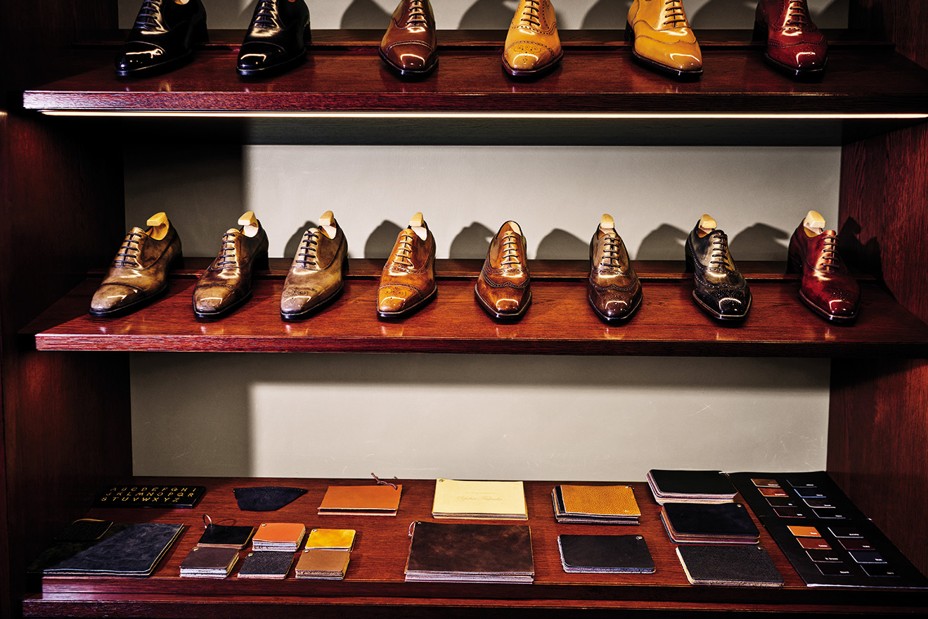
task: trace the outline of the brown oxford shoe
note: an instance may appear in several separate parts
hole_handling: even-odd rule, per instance
[[[518,224],[513,221],[506,221],[491,242],[484,264],[475,286],[476,299],[484,310],[491,316],[500,320],[512,320],[520,318],[526,311],[531,302],[530,275],[527,263],[525,239]]]
[[[280,302],[281,317],[285,320],[296,320],[304,318],[337,298],[344,285],[344,274],[347,269],[347,241],[332,212],[327,210],[319,219],[318,226],[305,231],[285,281]]]
[[[124,239],[106,276],[92,298],[89,314],[100,317],[108,317],[128,313],[140,308],[167,290],[167,273],[170,266],[182,257],[182,248],[179,236],[165,214],[161,211],[147,220],[148,230],[133,227]]]
[[[642,301],[642,288],[638,277],[630,262],[627,251],[621,238],[616,232],[614,220],[611,215],[604,214],[590,244],[591,270],[588,281],[588,299],[595,313],[604,321],[608,323],[622,322],[630,318],[640,306]]]
[[[509,28],[505,42],[502,60],[503,69],[512,77],[523,78],[538,77],[554,69],[563,56],[563,52],[557,28],[555,10],[549,0],[520,0]]]
[[[222,244],[219,254],[200,277],[193,291],[193,309],[197,318],[214,319],[227,314],[248,300],[252,292],[253,271],[257,268],[267,269],[268,239],[265,231],[252,211],[248,211],[238,219],[241,229],[231,228],[223,235]]]
[[[434,70],[438,62],[435,20],[429,0],[401,0],[396,8],[380,45],[380,55],[389,68],[402,77],[422,77]]]
[[[437,293],[437,288],[434,269],[435,257],[435,241],[421,213],[416,213],[410,221],[408,227],[400,231],[393,249],[383,269],[379,287],[377,313],[380,318],[391,319],[408,316],[428,303]]]

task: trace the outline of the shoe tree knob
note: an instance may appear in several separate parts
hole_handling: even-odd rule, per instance
[[[425,241],[427,237],[427,227],[422,212],[416,212],[409,221],[409,226],[417,235],[421,240]]]
[[[146,224],[149,228],[147,233],[149,237],[155,240],[163,240],[167,235],[170,227],[170,223],[165,212],[159,212],[148,218]]]
[[[238,220],[239,225],[243,226],[243,232],[247,237],[252,238],[256,236],[260,229],[260,224],[253,211],[248,211],[242,214]]]
[[[613,217],[609,214],[603,214],[601,218],[600,224],[600,228],[604,231],[613,230],[615,229],[615,222]]]
[[[698,224],[699,230],[706,234],[713,232],[717,227],[717,223],[711,216],[707,214],[703,214],[700,218]]]
[[[327,210],[319,217],[317,226],[318,225],[329,238],[334,238],[336,231],[336,226],[334,214],[331,210]]]
[[[810,209],[802,225],[815,236],[822,234],[825,228],[826,222],[823,216],[816,211]]]

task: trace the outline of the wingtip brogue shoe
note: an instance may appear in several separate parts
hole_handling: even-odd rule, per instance
[[[129,77],[149,75],[166,72],[182,65],[192,59],[195,46],[208,40],[205,8],[200,0],[143,0],[134,24],[125,43],[115,58],[115,70],[118,77]]]
[[[438,63],[436,28],[434,15],[429,0],[401,0],[392,15],[390,23],[382,39],[379,50],[380,56],[388,67],[399,76],[410,78],[425,77],[435,69]]]
[[[700,47],[689,23],[681,0],[634,0],[629,9],[625,32],[625,39],[633,44],[633,58],[646,67],[681,80],[696,80],[703,74],[703,61]]]
[[[475,285],[475,294],[478,304],[493,318],[504,321],[520,319],[525,313],[533,299],[530,284],[530,274],[527,262],[526,242],[519,224],[510,220],[503,224],[491,242],[479,276]]]
[[[98,317],[112,317],[122,315],[139,309],[158,297],[168,289],[167,273],[170,267],[182,258],[181,240],[175,228],[164,213],[158,213],[149,218],[147,229],[133,227],[125,237],[105,277],[92,298],[89,313]]]
[[[592,308],[599,318],[608,324],[623,322],[631,318],[641,305],[643,296],[640,281],[630,261],[624,243],[615,228],[615,223],[612,215],[604,214],[590,242],[590,255],[591,269],[588,281],[588,300]]]
[[[319,218],[318,225],[305,231],[303,235],[285,281],[280,300],[280,312],[283,320],[297,320],[305,318],[335,300],[343,289],[348,257],[346,237],[331,211],[327,211]]]
[[[774,68],[798,80],[816,80],[822,78],[827,61],[827,42],[823,34],[812,21],[806,0],[759,0],[755,16],[754,40],[766,41],[765,58]]]
[[[241,78],[254,78],[279,74],[301,63],[305,58],[305,48],[310,39],[309,18],[309,10],[304,0],[260,0],[255,8],[250,25],[240,49],[237,61],[237,72]]]
[[[398,319],[411,315],[423,307],[437,295],[437,287],[434,268],[436,251],[434,239],[421,213],[416,213],[407,227],[400,231],[392,251],[382,271],[378,292],[377,311],[378,317],[382,319]]]
[[[563,56],[563,52],[557,28],[555,9],[549,0],[520,0],[510,25],[505,42],[502,60],[502,66],[506,73],[515,78],[533,78],[542,76],[556,68]]]
[[[747,316],[752,303],[752,296],[746,280],[736,267],[729,250],[727,235],[717,227],[716,221],[707,215],[703,215],[687,238],[685,252],[687,270],[693,273],[693,298],[698,307],[713,318],[722,321],[743,321]]]

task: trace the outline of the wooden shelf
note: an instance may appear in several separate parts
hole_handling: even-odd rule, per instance
[[[244,82],[237,77],[234,69],[240,33],[199,51],[193,63],[166,75],[134,80],[117,80],[111,67],[115,45],[90,45],[75,52],[74,67],[86,67],[88,54],[98,57],[96,67],[24,93],[24,107],[33,110],[103,112],[228,112],[255,113],[328,112],[503,112],[529,115],[536,112],[673,114],[678,113],[866,114],[878,109],[881,114],[928,114],[928,73],[884,44],[846,41],[846,36],[834,35],[827,73],[822,83],[796,83],[765,65],[761,46],[750,43],[746,32],[707,33],[703,40],[705,75],[695,83],[679,83],[635,65],[620,31],[564,32],[565,57],[560,68],[545,78],[530,82],[513,82],[502,73],[499,56],[505,33],[441,33],[440,68],[423,81],[401,81],[386,70],[377,53],[378,32],[330,31],[314,33],[315,41],[303,66],[270,80]]]
[[[289,261],[273,260],[271,271],[258,278],[252,300],[227,317],[216,321],[197,321],[192,314],[191,297],[196,276],[207,261],[194,261],[172,279],[168,295],[148,307],[124,317],[101,319],[87,315],[87,306],[100,278],[90,277],[41,316],[25,331],[35,335],[36,349],[48,351],[209,352],[405,352],[605,354],[701,356],[793,356],[797,357],[928,356],[928,326],[901,307],[876,282],[863,281],[860,319],[852,326],[834,326],[815,316],[798,300],[796,276],[783,275],[783,264],[746,262],[739,265],[750,281],[754,302],[748,319],[741,325],[720,324],[701,313],[692,301],[690,279],[684,275],[682,262],[647,262],[636,266],[643,281],[644,302],[638,313],[625,325],[607,326],[594,315],[587,302],[585,261],[531,262],[533,302],[522,321],[503,325],[489,318],[475,302],[473,286],[482,261],[442,261],[438,262],[439,290],[437,298],[418,313],[400,321],[379,321],[374,314],[381,260],[353,260],[342,298],[306,321],[284,323],[279,316],[279,298]]]
[[[404,567],[408,550],[408,527],[413,520],[433,520],[430,514],[434,480],[406,481],[397,518],[370,517],[318,516],[315,511],[329,483],[374,483],[369,481],[286,479],[208,479],[137,479],[136,483],[181,483],[207,486],[207,494],[194,510],[126,509],[93,509],[87,516],[120,522],[182,523],[188,527],[152,577],[145,579],[66,577],[41,577],[40,589],[24,601],[25,616],[123,616],[178,617],[195,607],[197,616],[254,616],[272,609],[289,614],[327,609],[333,615],[359,605],[388,608],[432,609],[439,606],[484,613],[496,609],[543,609],[556,607],[568,612],[583,609],[738,610],[749,606],[753,611],[788,612],[910,612],[928,606],[928,592],[806,587],[760,522],[761,545],[769,552],[786,585],[781,589],[689,586],[674,549],[659,520],[659,506],[652,500],[646,483],[632,483],[642,514],[640,526],[559,525],[554,520],[549,492],[556,482],[525,482],[536,574],[534,585],[492,585],[404,582]],[[298,521],[312,527],[353,528],[359,532],[345,581],[337,582],[296,580],[292,571],[284,581],[245,581],[234,576],[220,581],[179,578],[179,564],[199,539],[204,513],[216,521],[255,525],[273,521]],[[640,534],[645,537],[656,566],[656,574],[598,575],[564,573],[560,565],[556,535],[563,534]],[[273,513],[241,512],[235,504],[232,488],[276,484],[308,488],[307,495]]]

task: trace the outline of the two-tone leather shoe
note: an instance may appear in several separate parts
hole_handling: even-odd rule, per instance
[[[378,291],[377,314],[381,319],[394,319],[406,317],[420,309],[437,295],[437,287],[434,270],[436,249],[434,239],[421,213],[416,213],[405,229],[401,230],[382,272]]]
[[[825,219],[816,211],[810,211],[794,232],[789,243],[788,258],[788,271],[801,274],[799,295],[801,300],[818,315],[833,323],[849,323],[855,320],[859,312],[860,291],[858,283],[849,273],[838,253],[836,231],[825,229]]]
[[[345,272],[347,265],[347,239],[330,210],[319,217],[318,226],[305,230],[285,281],[280,302],[280,312],[283,320],[296,320],[304,318],[336,299],[343,289]]]
[[[633,43],[633,58],[646,67],[682,80],[698,79],[702,75],[703,65],[701,51],[694,33],[687,19],[682,0],[634,0],[629,9],[625,33],[626,40]]]
[[[143,0],[133,27],[129,33],[127,41],[115,57],[115,73],[121,77],[140,76],[164,72],[178,67],[192,59],[194,47],[208,40],[205,8],[200,0]]]
[[[144,306],[166,291],[168,286],[167,275],[170,266],[182,258],[181,239],[163,211],[148,218],[146,230],[133,226],[123,241],[106,276],[92,298],[89,314],[100,317],[111,317],[131,312]]]
[[[253,274],[256,269],[267,269],[268,243],[267,234],[251,210],[241,216],[238,221],[242,228],[231,228],[223,235],[221,247],[218,255],[200,277],[193,290],[193,309],[197,318],[208,319],[220,318],[238,307],[250,298],[252,292]]]
[[[598,317],[607,323],[617,323],[626,321],[637,311],[642,301],[642,288],[638,277],[630,261],[625,245],[615,228],[615,223],[612,215],[604,214],[590,244],[591,271],[588,280],[588,301]]]
[[[740,321],[745,319],[751,306],[752,296],[746,280],[736,267],[730,253],[727,236],[723,231],[718,229],[715,220],[704,213],[688,237],[685,246],[685,254],[687,271],[692,272],[694,285],[693,298],[697,306],[709,315],[720,321]]]
[[[813,80],[822,78],[827,61],[827,41],[811,19],[806,0],[759,0],[755,15],[754,40],[767,42],[765,58],[775,68],[796,79],[803,80]]]
[[[380,56],[389,68],[401,77],[424,77],[434,70],[438,63],[436,29],[434,15],[429,0],[401,0],[394,11],[389,25],[382,39],[379,50]]]
[[[309,17],[309,10],[304,0],[259,0],[254,12],[250,25],[240,49],[237,61],[237,73],[244,78],[260,77],[277,74],[295,66],[305,59],[305,47],[310,40]]]
[[[530,274],[527,262],[526,242],[520,227],[515,221],[506,221],[491,242],[483,267],[475,285],[475,293],[478,304],[492,317],[499,320],[513,320],[523,317],[531,302]]]
[[[506,73],[513,77],[522,78],[531,78],[543,75],[554,69],[563,57],[563,52],[557,28],[555,9],[549,0],[520,0],[509,28],[504,46],[502,65]]]

